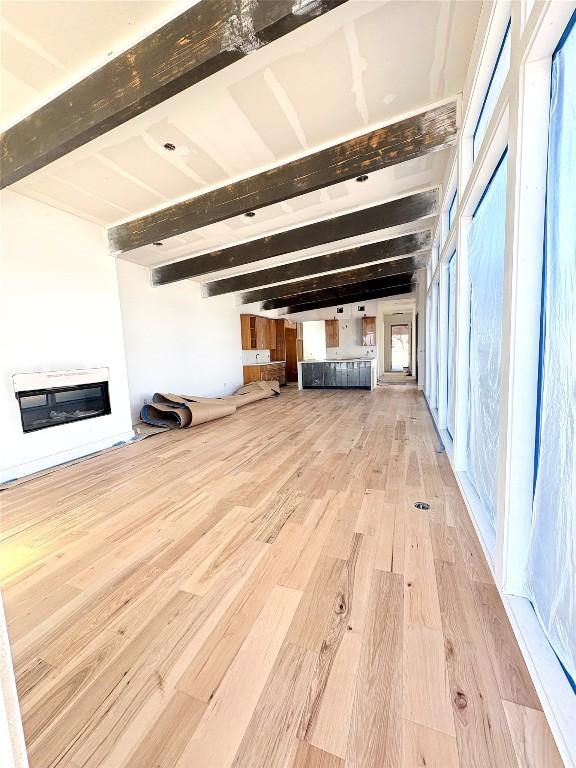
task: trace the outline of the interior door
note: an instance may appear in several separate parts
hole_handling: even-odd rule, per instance
[[[298,378],[297,363],[297,332],[296,328],[290,328],[286,327],[285,332],[286,358],[286,376],[287,382],[297,382]]]

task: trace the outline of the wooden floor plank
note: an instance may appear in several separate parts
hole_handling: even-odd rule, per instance
[[[230,765],[241,742],[262,691],[282,645],[287,631],[301,598],[301,592],[285,587],[274,587],[252,629],[210,703],[180,758],[177,766],[205,765],[214,768],[224,768]]]
[[[362,533],[358,551],[352,550],[342,575],[340,595],[344,603],[336,603],[334,618],[329,624],[319,652],[318,662],[311,679],[308,695],[300,723],[299,736],[320,748],[345,759],[351,722],[359,663],[367,616],[370,591],[378,549],[378,535],[376,531],[372,535]],[[343,613],[340,609],[341,604],[348,605]]]
[[[402,768],[461,768],[455,737],[434,730],[408,720],[404,720],[403,727],[403,745]]]
[[[134,750],[126,763],[126,768],[142,768],[142,766],[154,766],[154,768],[174,768],[179,760],[186,745],[190,740],[197,726],[205,711],[207,705],[180,692],[176,691],[155,722],[152,728]]]
[[[281,397],[249,405],[228,419],[156,436],[37,477],[4,490],[0,555],[5,571],[3,592],[31,768],[254,768],[376,768],[559,768],[557,753],[472,524],[420,393],[413,384],[379,386],[374,392],[282,390]],[[430,510],[415,510],[415,501],[428,501]]]
[[[345,765],[351,768],[399,768],[401,764],[402,726],[402,653],[403,593],[402,578],[398,575],[382,571],[375,571],[372,582],[367,623],[359,666],[355,699]]]
[[[528,672],[526,665],[515,640],[509,620],[495,585],[478,582],[473,582],[472,587],[476,605],[479,615],[502,698],[535,709],[541,709],[539,700]]]
[[[283,768],[289,761],[300,716],[310,678],[317,663],[318,653],[285,642],[280,652],[273,670],[261,696],[232,765],[236,768]]]
[[[344,768],[344,760],[336,756],[319,749],[305,742],[299,741],[296,746],[296,753],[294,759],[289,768]]]
[[[476,611],[470,586],[466,584],[466,571],[461,563],[452,564],[439,561],[437,565],[438,586],[446,647],[446,654],[457,741],[461,763],[465,766],[472,765],[484,768],[518,768],[498,688]]]
[[[563,763],[545,718],[541,710],[536,710],[508,701],[503,701],[504,707],[508,724],[512,735],[512,739],[518,762],[519,768],[563,768]]]

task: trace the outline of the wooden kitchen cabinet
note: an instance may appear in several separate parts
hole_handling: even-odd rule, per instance
[[[277,345],[276,322],[274,318],[268,318],[268,326],[269,348],[271,350],[275,350]]]
[[[268,318],[252,315],[241,315],[241,337],[243,350],[264,349],[270,349],[269,320]]]
[[[286,384],[286,367],[284,362],[272,362],[272,363],[257,365],[247,365],[243,366],[243,373],[244,383],[247,384],[256,381],[278,381],[282,387]]]
[[[256,349],[269,349],[268,318],[257,316],[255,317],[256,335]]]
[[[285,319],[271,319],[271,322],[274,323],[275,329],[275,347],[271,348],[270,361],[286,361],[285,323]]]
[[[330,348],[339,347],[339,321],[336,319],[332,320],[325,320],[325,325],[326,347]]]
[[[372,316],[366,316],[362,318],[362,346],[376,346],[376,317]]]
[[[251,321],[252,315],[240,315],[241,326],[241,330],[242,350],[248,350],[252,349],[251,342]]]

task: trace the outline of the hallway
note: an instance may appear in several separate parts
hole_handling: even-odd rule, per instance
[[[312,768],[509,768],[562,768],[560,759],[444,452],[440,452],[424,399],[415,387],[388,384],[372,392],[284,390],[279,398],[248,406],[225,422],[154,436],[3,491],[3,591],[31,768],[226,768]],[[430,509],[415,509],[416,502],[426,502]]]

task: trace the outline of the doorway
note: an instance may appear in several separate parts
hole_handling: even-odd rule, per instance
[[[404,324],[397,324],[391,325],[391,337],[390,341],[391,357],[391,371],[396,372],[400,372],[410,369],[411,350],[410,347],[410,325],[406,323]]]
[[[297,362],[298,358],[297,351],[297,329],[295,328],[285,327],[286,379],[288,383],[298,382],[298,373]]]

